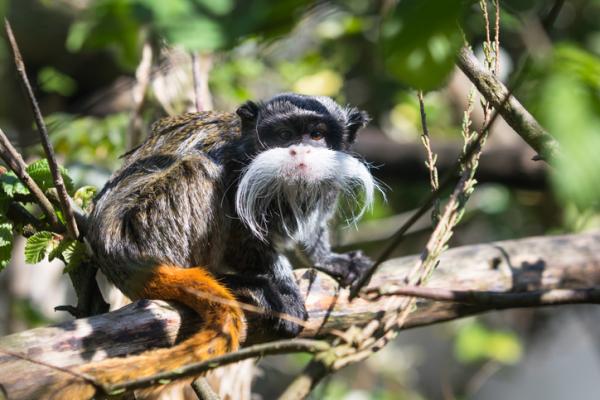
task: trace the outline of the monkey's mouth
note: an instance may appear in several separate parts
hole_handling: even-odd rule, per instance
[[[275,224],[282,228],[277,230],[283,231],[296,238],[310,234],[308,224],[314,225],[315,219],[324,218],[334,207],[339,193],[346,194],[349,200],[361,206],[359,212],[355,214],[354,219],[358,219],[372,203],[374,190],[377,186],[372,176],[365,165],[355,158],[345,153],[322,148],[312,148],[299,157],[290,157],[290,148],[275,148],[263,152],[254,159],[243,172],[236,192],[236,210],[239,217],[257,238],[265,240],[270,230]],[[274,216],[280,217],[274,221]]]

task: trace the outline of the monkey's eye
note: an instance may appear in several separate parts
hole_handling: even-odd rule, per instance
[[[313,140],[320,140],[324,137],[322,132],[317,130],[310,132],[310,138]]]
[[[292,135],[293,135],[291,131],[289,130],[279,130],[278,133],[279,138],[283,140],[287,140],[291,139]]]

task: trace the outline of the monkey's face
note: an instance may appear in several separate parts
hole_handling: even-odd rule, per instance
[[[375,185],[373,178],[364,164],[347,152],[356,136],[357,130],[368,122],[366,114],[355,109],[344,109],[327,97],[312,97],[287,94],[278,96],[263,105],[247,104],[238,110],[246,129],[253,129],[249,134],[255,135],[256,155],[243,172],[236,195],[236,207],[238,215],[256,236],[262,239],[274,228],[298,240],[311,234],[333,209],[339,193],[349,194],[350,199],[363,198],[359,217],[372,202]],[[252,125],[247,124],[250,120],[249,115],[253,118]],[[249,107],[252,111],[245,114]],[[357,196],[361,192],[365,195]]]

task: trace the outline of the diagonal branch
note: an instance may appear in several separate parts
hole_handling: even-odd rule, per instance
[[[5,18],[5,29],[13,52],[15,65],[26,91],[27,96],[33,111],[35,122],[39,132],[43,146],[54,181],[54,185],[57,190],[59,197],[61,209],[65,218],[67,227],[68,234],[75,239],[79,237],[79,232],[71,206],[64,182],[57,163],[52,146],[49,140],[48,133],[44,120],[34,93],[26,72],[25,66],[9,22]]]
[[[60,223],[51,203],[37,184],[29,175],[26,170],[27,166],[19,152],[14,148],[3,131],[0,128],[0,157],[28,189],[36,201],[42,211],[46,216],[51,226],[58,232],[63,232],[64,228]]]
[[[556,289],[541,291],[511,292],[465,290],[456,290],[415,286],[405,286],[387,289],[374,288],[368,291],[369,298],[376,299],[382,296],[406,296],[445,302],[453,302],[483,307],[487,309],[500,309],[520,307],[536,307],[569,304],[580,304],[584,303],[595,304],[600,304],[600,287],[594,287],[578,289]]]
[[[539,123],[514,96],[510,95],[509,91],[506,87],[498,78],[481,66],[479,62],[470,49],[464,47],[459,53],[457,63],[459,67],[475,85],[479,91],[493,106],[510,126],[538,153],[539,157],[549,162],[560,156],[560,145]],[[508,97],[508,101],[503,100]]]

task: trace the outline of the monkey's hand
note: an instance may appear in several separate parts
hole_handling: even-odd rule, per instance
[[[235,294],[239,301],[259,307],[261,311],[245,313],[250,326],[256,327],[248,334],[250,342],[296,337],[303,329],[301,322],[307,320],[308,316],[303,299],[294,281],[287,282],[275,279],[277,278],[260,276],[248,277],[226,275],[222,279]]]
[[[338,281],[342,286],[351,287],[368,269],[374,262],[360,250],[357,250],[342,254],[332,253],[322,262],[315,263],[314,268],[327,274]]]

